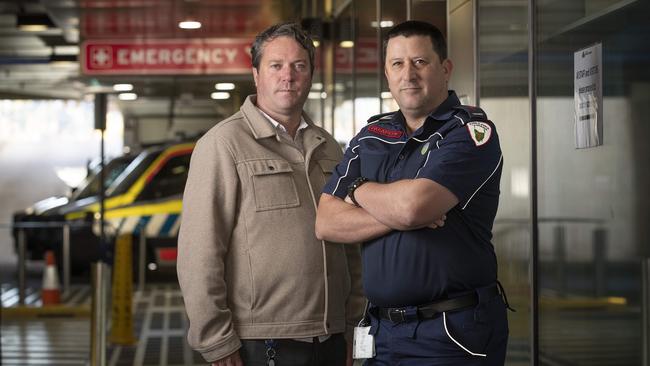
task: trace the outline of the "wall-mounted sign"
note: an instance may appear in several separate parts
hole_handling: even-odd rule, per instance
[[[250,74],[251,68],[250,47],[253,41],[249,39],[149,39],[145,40],[102,40],[94,41],[90,40],[83,42],[81,50],[81,62],[83,74],[100,75],[109,75],[140,74],[144,75],[161,74]]]
[[[574,53],[574,91],[575,113],[575,144],[576,148],[587,148],[602,145],[603,133],[603,108],[602,85],[602,44],[598,43],[578,51]]]

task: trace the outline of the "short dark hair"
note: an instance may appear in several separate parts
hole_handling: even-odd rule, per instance
[[[428,36],[433,44],[433,49],[443,62],[447,57],[447,46],[446,41],[441,31],[435,26],[429,23],[421,21],[409,20],[411,21],[406,21],[395,26],[388,31],[383,42],[383,56],[386,57],[386,50],[388,42],[391,38],[402,36],[407,37],[415,35],[420,36]]]
[[[274,25],[268,28],[257,35],[251,49],[252,64],[254,68],[259,69],[259,65],[261,60],[265,43],[269,42],[279,37],[285,36],[290,37],[300,44],[301,47],[308,52],[311,72],[313,75],[314,67],[314,60],[315,48],[311,36],[296,23],[291,22],[287,22]]]

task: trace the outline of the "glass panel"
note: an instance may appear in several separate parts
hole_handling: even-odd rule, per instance
[[[416,0],[412,0],[411,13],[411,19],[426,21],[434,25],[439,28],[445,37],[447,36],[447,1]]]
[[[383,65],[381,62],[381,49],[377,37],[376,0],[360,0],[354,3],[358,19],[358,29],[357,46],[355,49],[356,64],[355,75],[356,89],[355,100],[355,134],[365,125],[368,118],[375,114],[380,113],[379,88],[380,79],[383,78]]]
[[[355,43],[355,27],[352,6],[348,6],[333,23],[335,36],[334,41],[334,81],[333,85],[334,103],[334,113],[333,117],[334,125],[333,135],[338,142],[346,145],[353,136],[355,132],[353,120],[354,120],[354,93],[353,70]]]
[[[494,224],[493,239],[498,259],[499,269],[498,277],[506,289],[509,302],[518,312],[508,312],[510,334],[506,365],[530,365],[530,324],[531,316],[529,268],[531,257],[530,225],[531,221],[530,192],[530,162],[531,134],[527,77],[528,63],[527,0],[504,1],[479,1],[479,65],[480,105],[497,127],[504,159],[499,210]]]
[[[407,13],[406,2],[398,1],[387,1],[385,0],[381,2],[381,19],[379,23],[381,34],[382,43],[386,32],[394,25],[398,24],[407,20]],[[390,112],[398,109],[399,108],[390,93],[386,80],[382,72],[380,91],[381,89],[381,113]],[[382,56],[382,68],[384,64],[383,55]]]
[[[539,27],[538,122],[539,158],[540,298],[540,355],[542,364],[601,365],[639,365],[642,361],[642,309],[647,308],[641,297],[642,280],[641,263],[648,253],[650,235],[647,188],[650,182],[647,166],[650,149],[647,140],[650,129],[645,112],[650,100],[650,73],[647,66],[650,50],[648,17],[650,13],[649,1],[594,1],[574,2],[551,1],[540,3],[537,10]],[[598,69],[602,77],[602,101],[597,101],[594,111],[602,115],[603,126],[602,145],[583,149],[575,148],[574,53],[594,44],[602,44],[602,60]]]
[[[191,154],[187,154],[173,157],[168,160],[153,178],[145,187],[136,200],[137,201],[142,201],[160,199],[182,194],[184,189],[188,174]]]

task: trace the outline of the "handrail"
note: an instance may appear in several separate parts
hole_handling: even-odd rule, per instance
[[[73,221],[56,221],[54,222],[50,221],[44,222],[32,221],[27,222],[19,222],[8,224],[4,223],[0,223],[0,229],[6,228],[7,229],[19,229],[23,228],[27,229],[34,228],[62,228],[66,225],[69,225],[71,227],[82,227],[91,226],[92,223],[84,221],[83,222]]]

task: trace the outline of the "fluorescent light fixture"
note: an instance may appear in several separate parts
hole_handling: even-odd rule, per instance
[[[227,90],[234,90],[235,88],[235,84],[233,83],[216,83],[215,86],[216,90],[226,91]]]
[[[137,94],[135,93],[122,93],[118,94],[118,99],[124,101],[132,101],[137,99]]]
[[[394,22],[390,20],[383,20],[379,22],[379,26],[382,28],[388,28],[393,26],[394,24]],[[371,23],[371,27],[376,28],[377,28],[377,23],[376,21],[372,21]]]
[[[197,21],[187,20],[186,21],[182,21],[178,23],[179,28],[184,29],[197,29],[201,28],[201,23]]]
[[[48,27],[44,25],[40,25],[34,24],[32,25],[23,25],[19,27],[20,30],[30,32],[40,32],[45,31],[49,28]]]
[[[312,85],[311,89],[314,90],[322,90],[323,86],[323,84],[321,83],[312,83]]]
[[[344,40],[339,43],[339,46],[342,48],[350,48],[354,47],[354,42],[350,40]]]
[[[391,93],[387,91],[383,91],[385,92],[381,92],[381,98],[384,99],[392,99],[393,97]]]
[[[19,29],[24,31],[35,32],[43,31],[56,27],[52,21],[47,14],[19,14],[16,19],[16,24]]]
[[[129,91],[133,90],[133,85],[131,84],[116,84],[114,85],[113,86],[113,90],[116,91],[122,92]]]
[[[320,42],[317,40],[313,40],[313,44],[315,48],[316,48],[320,46]]]
[[[222,100],[229,99],[230,97],[230,93],[226,92],[214,92],[212,93],[211,94],[211,98],[217,100]]]

